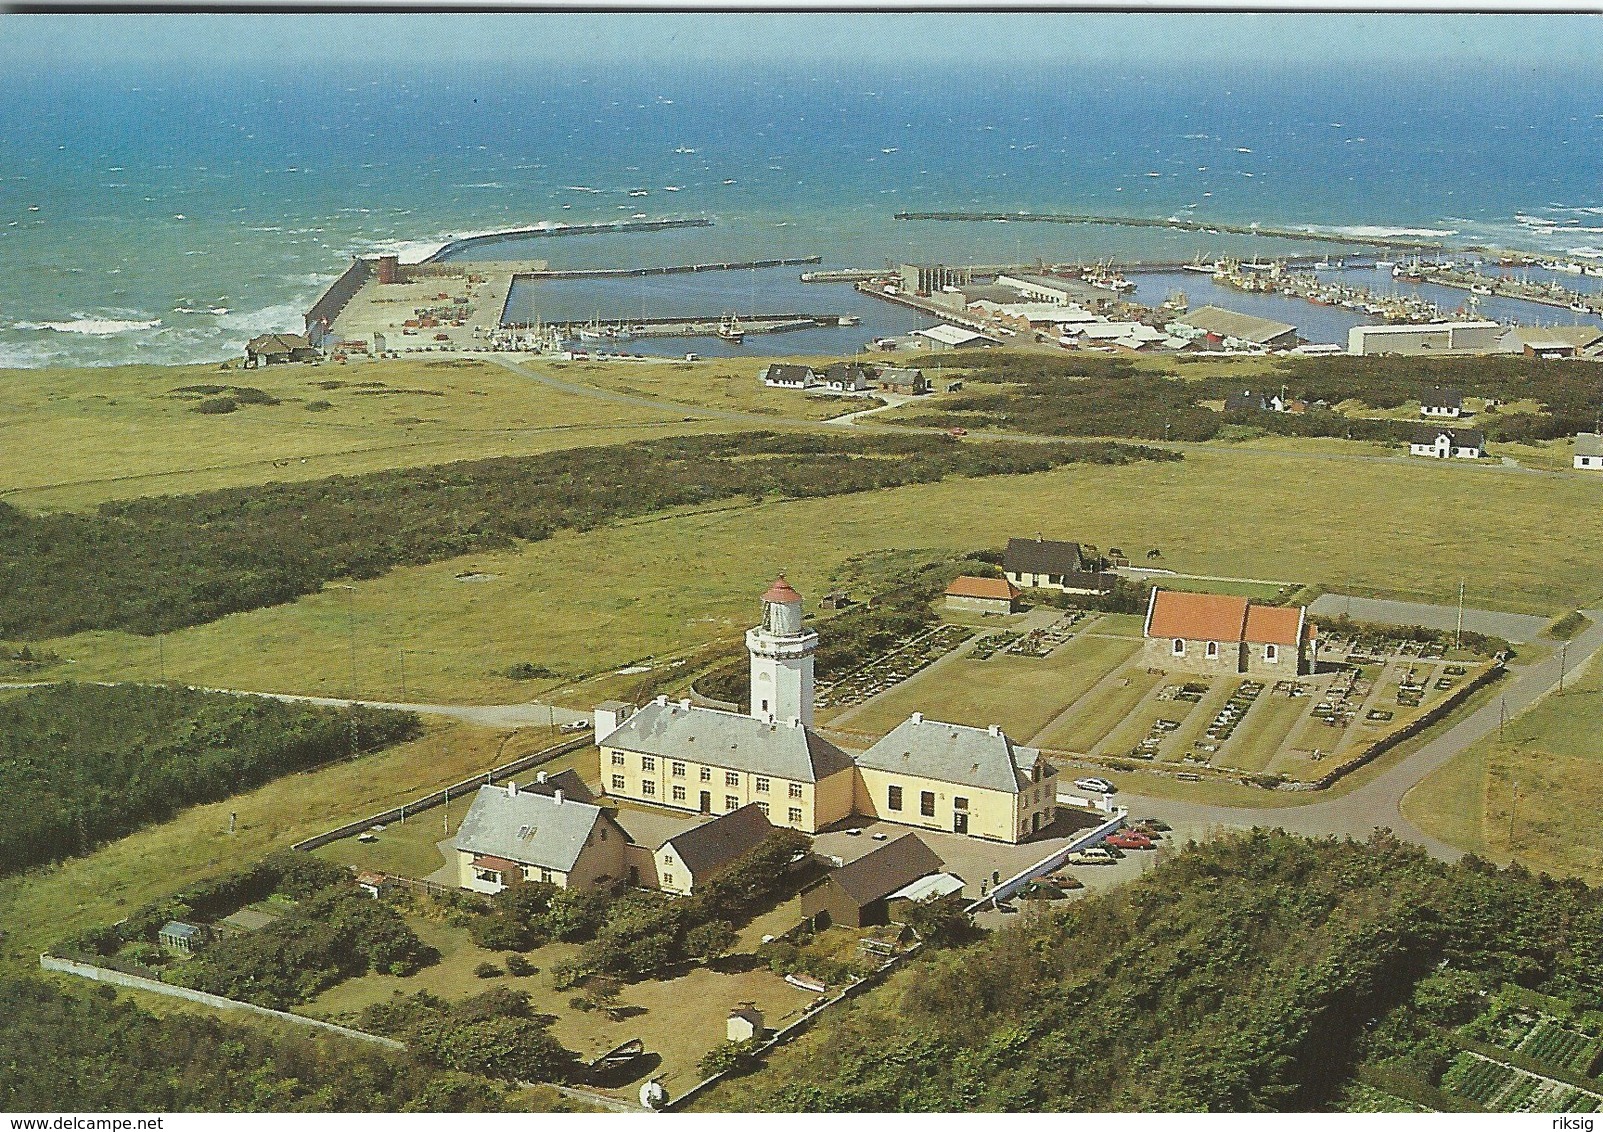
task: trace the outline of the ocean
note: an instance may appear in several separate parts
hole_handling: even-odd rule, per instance
[[[1485,71],[1281,60],[1256,68],[1065,62],[1022,72],[983,67],[738,68],[588,64],[581,58],[560,72],[308,70],[286,65],[194,74],[111,69],[76,75],[0,74],[0,368],[212,361],[236,355],[254,332],[300,329],[302,312],[355,255],[426,249],[459,235],[539,223],[706,216],[712,228],[537,240],[479,252],[489,258],[541,257],[562,268],[821,255],[823,268],[917,262],[1163,260],[1318,252],[1321,246],[1244,236],[1045,224],[896,222],[896,210],[1068,211],[1405,234],[1603,259],[1603,72]],[[706,276],[537,285],[518,308],[547,318],[799,311],[860,314],[861,327],[749,339],[744,353],[838,351],[921,324],[914,314],[836,286],[799,284],[800,268]],[[1343,315],[1297,303],[1294,321],[1312,336],[1341,341]],[[1143,297],[1181,286],[1199,303],[1208,281],[1143,276]],[[1527,321],[1571,322],[1567,310],[1530,308]],[[1571,287],[1597,289],[1596,277],[1565,278]]]

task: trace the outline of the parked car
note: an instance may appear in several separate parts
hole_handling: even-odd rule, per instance
[[[1111,782],[1099,777],[1087,777],[1075,780],[1074,785],[1077,789],[1098,793],[1111,794],[1116,792],[1116,788]]]
[[[1099,846],[1094,846],[1069,855],[1068,863],[1091,864],[1112,864],[1115,859],[1112,853],[1108,850]]]
[[[1105,840],[1108,845],[1123,850],[1149,850],[1154,848],[1154,844],[1148,836],[1134,831],[1122,831],[1108,836]]]
[[[560,726],[559,730],[563,732],[579,732],[584,731],[590,728],[591,722],[587,719],[580,718],[564,724]]]

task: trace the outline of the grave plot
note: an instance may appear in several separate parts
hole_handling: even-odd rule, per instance
[[[971,637],[973,630],[957,625],[942,625],[906,640],[840,680],[832,683],[820,683],[815,691],[817,707],[844,708],[861,702],[900,683],[955,649]]]

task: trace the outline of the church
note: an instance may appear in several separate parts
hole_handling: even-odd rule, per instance
[[[762,597],[762,622],[745,634],[750,660],[750,711],[744,715],[660,697],[632,713],[598,706],[595,731],[602,793],[617,799],[693,812],[724,814],[754,803],[772,824],[814,834],[855,816],[1015,843],[1049,826],[1056,812],[1056,769],[1035,749],[1017,745],[997,728],[941,723],[917,713],[855,758],[814,730],[814,657],[820,637],[803,623],[803,598],[781,575]]]

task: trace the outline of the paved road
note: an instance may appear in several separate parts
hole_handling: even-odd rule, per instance
[[[1348,616],[1356,620],[1391,625],[1417,625],[1444,631],[1453,631],[1457,625],[1458,612],[1457,607],[1358,597],[1328,593],[1319,596],[1308,609],[1315,616]],[[1528,642],[1546,627],[1547,618],[1478,609],[1464,608],[1463,627],[1470,631],[1499,637],[1516,644]]]
[[[1558,686],[1562,657],[1558,655],[1514,670],[1501,684],[1501,694],[1442,734],[1351,793],[1304,805],[1275,809],[1241,808],[1145,797],[1134,794],[1121,795],[1119,800],[1138,816],[1158,816],[1184,832],[1200,832],[1211,826],[1279,828],[1308,836],[1331,834],[1364,838],[1380,827],[1390,828],[1401,838],[1423,845],[1432,855],[1452,861],[1463,852],[1421,831],[1403,816],[1400,807],[1403,797],[1417,783],[1498,727],[1504,702],[1511,720]],[[1603,648],[1603,612],[1586,610],[1594,625],[1570,643],[1566,672],[1571,678]]]

